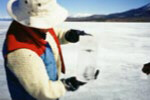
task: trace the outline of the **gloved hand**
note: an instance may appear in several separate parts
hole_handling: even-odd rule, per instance
[[[66,90],[69,91],[75,91],[81,86],[87,84],[84,82],[82,82],[76,79],[76,77],[72,77],[65,79],[61,79],[61,80],[65,86]]]
[[[148,75],[150,74],[150,63],[148,63],[143,65],[145,66],[142,68],[142,71]]]
[[[79,36],[81,35],[82,36],[86,35],[93,36],[90,34],[88,34],[83,31],[71,29],[71,30],[68,31],[65,35],[66,40],[70,42],[75,43],[79,41]]]

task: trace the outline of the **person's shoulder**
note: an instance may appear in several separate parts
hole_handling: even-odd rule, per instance
[[[9,59],[11,56],[11,58],[15,58],[15,57],[17,58],[21,57],[25,57],[38,56],[35,52],[29,49],[24,48],[18,49],[13,51],[9,53],[8,54]]]

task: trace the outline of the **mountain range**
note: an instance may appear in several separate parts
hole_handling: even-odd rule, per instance
[[[111,22],[150,22],[150,3],[148,4],[143,6],[139,8],[129,10],[124,12],[116,13],[105,15],[100,15],[96,14],[98,15],[94,15],[83,17],[69,17],[68,16],[67,21],[91,21],[102,22],[100,21],[104,22],[102,21],[108,22],[106,21]]]
[[[129,10],[124,12],[116,13],[105,15],[99,14],[87,16],[81,17],[82,16],[78,17],[77,16],[75,17],[71,16],[67,18],[66,22],[67,21],[87,21],[102,22],[150,22],[150,3],[147,4],[141,7],[134,9]],[[9,21],[13,19],[10,18],[0,18],[0,21]]]

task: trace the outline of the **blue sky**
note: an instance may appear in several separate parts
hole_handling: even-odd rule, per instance
[[[59,3],[60,4],[68,10],[70,15],[78,15],[82,14],[80,15],[96,14],[107,14],[112,13],[125,11],[131,9],[140,7],[148,3],[150,3],[150,0],[57,0]],[[8,15],[6,9],[6,5],[8,0],[1,0],[0,3],[0,17],[7,17]]]
[[[96,14],[107,14],[112,13],[125,11],[131,9],[140,7],[148,3],[150,3],[150,0],[58,0],[59,3],[63,6],[68,9],[71,14],[83,13]]]

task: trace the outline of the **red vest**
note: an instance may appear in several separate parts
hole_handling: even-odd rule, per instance
[[[13,22],[10,27],[10,29],[7,33],[7,38],[6,42],[7,50],[8,53],[15,50],[22,48],[27,48],[35,52],[40,56],[43,54],[46,48],[47,41],[44,40],[43,37],[33,31],[32,28],[26,27],[14,21]],[[62,53],[60,44],[58,39],[52,27],[50,30],[49,28],[49,32],[54,39],[57,45],[58,51],[60,56],[62,67],[62,72],[65,73],[65,67]],[[16,28],[17,26],[17,30]]]

